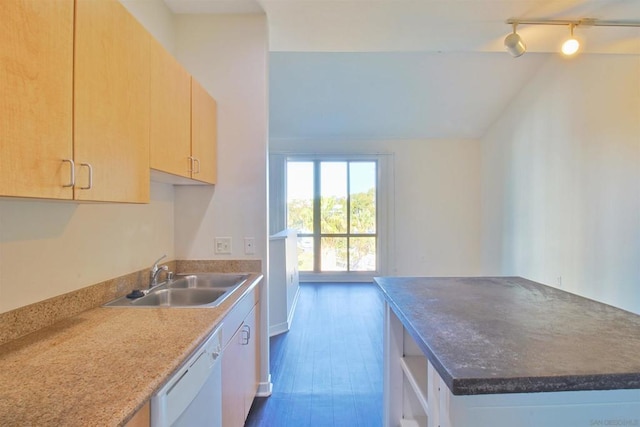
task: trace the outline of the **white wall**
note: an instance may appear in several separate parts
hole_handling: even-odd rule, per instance
[[[266,269],[267,239],[267,186],[266,182],[267,152],[267,29],[265,15],[176,15],[176,40],[177,58],[218,102],[218,183],[213,187],[180,187],[176,189],[176,255],[181,259],[261,259]],[[214,253],[214,240],[215,236],[232,238],[232,255],[218,255]],[[255,237],[256,255],[245,255],[244,250],[244,237]]]
[[[175,225],[176,239],[175,244],[176,254],[179,259],[261,259],[264,273],[268,270],[267,156],[268,90],[267,67],[268,39],[266,17],[262,15],[176,15],[176,57],[218,102],[218,181],[215,187],[176,187]],[[268,274],[265,274],[260,305],[261,339],[261,383],[258,391],[259,395],[269,395],[271,389],[269,364],[268,315]],[[214,237],[232,237],[232,253],[228,255],[214,254]],[[244,254],[244,237],[255,237],[255,254]]]
[[[391,155],[393,191],[389,207],[389,258],[388,274],[403,276],[462,276],[477,275],[481,272],[480,253],[480,143],[474,140],[348,140],[344,141],[271,139],[270,151],[290,153],[361,154],[385,153]]]
[[[482,140],[483,262],[484,274],[518,275],[579,294],[632,311],[640,313],[640,56],[583,55],[570,61],[553,56],[526,86]]]
[[[175,40],[174,15],[162,0],[119,0],[127,9],[145,28],[167,51],[175,55]]]
[[[172,187],[162,184],[151,183],[151,204],[81,204],[70,202],[0,199],[0,313],[149,267],[156,258],[166,253],[169,259],[174,259],[174,219],[173,206],[174,196]]]

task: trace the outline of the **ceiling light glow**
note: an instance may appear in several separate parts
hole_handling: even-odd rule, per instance
[[[563,43],[562,48],[562,53],[565,55],[570,56],[576,53],[579,49],[580,45],[578,41],[574,38],[570,38]]]
[[[573,32],[575,24],[569,24],[570,32],[570,38],[565,41],[562,46],[561,50],[564,55],[570,56],[575,54],[580,48],[580,44],[578,40],[574,37]]]

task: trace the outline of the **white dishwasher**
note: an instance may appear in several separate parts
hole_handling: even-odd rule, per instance
[[[206,341],[156,394],[151,399],[151,427],[186,427],[203,426],[222,427],[221,384],[221,324]]]

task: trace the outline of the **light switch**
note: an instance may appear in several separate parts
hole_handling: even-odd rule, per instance
[[[231,237],[216,237],[214,241],[215,249],[215,253],[218,254],[231,254],[232,252],[232,241]]]

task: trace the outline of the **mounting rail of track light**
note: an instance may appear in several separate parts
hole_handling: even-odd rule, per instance
[[[576,20],[532,19],[508,19],[505,23],[513,26],[513,32],[506,36],[504,43],[505,48],[508,53],[514,57],[518,57],[526,52],[526,45],[521,37],[517,32],[517,25],[557,25],[569,27],[570,37],[562,44],[562,53],[568,56],[575,54],[579,49],[580,45],[578,40],[574,36],[574,29],[577,27],[589,27],[593,26],[612,27],[640,27],[640,22],[636,21],[600,20],[587,18]]]

